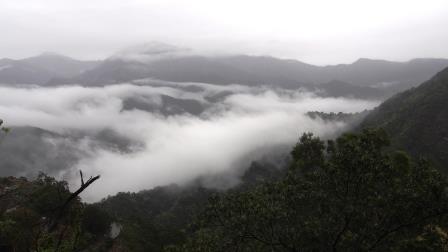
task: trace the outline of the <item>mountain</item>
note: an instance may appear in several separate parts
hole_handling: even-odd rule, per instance
[[[26,63],[36,67],[38,66],[43,69],[49,72],[56,74],[60,77],[70,77],[78,75],[96,66],[100,62],[96,61],[83,61],[74,59],[66,56],[61,55],[54,53],[48,52],[37,56],[24,59],[22,61]]]
[[[151,77],[169,81],[198,82],[206,82],[216,84],[238,83],[252,85],[268,84],[286,87],[308,86],[323,83],[330,83],[336,80],[350,84],[354,86],[368,87],[387,90],[392,89],[403,90],[427,80],[439,71],[448,66],[448,59],[418,59],[403,63],[365,59],[358,60],[352,64],[320,67],[293,60],[287,60],[261,56],[239,56],[217,57],[185,57],[178,59],[171,58],[149,63],[152,73]],[[226,70],[220,73],[220,69]],[[222,75],[213,74],[215,72]]]
[[[7,59],[0,59],[0,83],[9,84],[45,84],[56,78],[71,78],[80,74],[87,70],[91,69],[97,65],[98,61],[83,61],[77,60],[64,56],[53,53],[45,53],[37,56],[19,60]]]
[[[137,79],[150,78],[175,82],[198,82],[224,85],[236,83],[246,85],[265,85],[280,86],[284,88],[304,88],[314,91],[317,85],[329,96],[353,96],[359,98],[382,98],[417,85],[422,82],[427,80],[439,71],[448,66],[448,59],[416,59],[406,62],[395,62],[362,58],[351,64],[320,66],[308,64],[295,60],[281,59],[265,56],[231,55],[205,55],[163,44],[147,44],[142,47],[125,50],[107,59],[96,67],[81,74],[75,78],[64,80],[63,83],[82,83],[88,85],[100,85],[133,81]],[[350,88],[349,94],[344,93]]]
[[[5,59],[0,59],[0,83],[9,84],[26,84],[53,85],[81,83],[87,85],[101,85],[128,82],[139,79],[149,78],[175,82],[198,82],[224,85],[231,84],[280,86],[284,88],[305,88],[311,91],[321,90],[323,95],[330,96],[352,96],[358,98],[382,98],[417,85],[422,82],[427,80],[439,71],[448,66],[448,59],[414,59],[407,62],[395,62],[362,58],[351,64],[344,64],[324,66],[318,66],[304,63],[296,60],[282,59],[266,56],[230,55],[206,55],[191,50],[162,43],[152,42],[120,51],[103,61],[81,61],[53,53],[45,53],[37,56],[19,60]]]
[[[43,84],[52,78],[52,74],[44,69],[37,66],[33,66],[24,62],[15,60],[7,59],[2,59],[0,62],[0,83],[9,84]]]
[[[444,171],[448,173],[448,71],[448,67],[434,76],[433,78],[417,87],[398,94],[386,101],[369,114],[361,125],[361,127],[381,127],[385,129],[391,137],[392,143],[395,147],[403,148],[412,154],[417,156],[422,155],[427,157]]]
[[[0,84],[11,84],[64,85],[68,84],[103,85],[127,82],[148,78],[174,82],[196,82],[222,85],[237,84],[254,86],[265,85],[296,89],[303,88],[313,92],[318,91],[322,96],[341,97],[351,97],[363,99],[384,99],[394,94],[422,83],[444,68],[448,66],[448,59],[438,59],[430,58],[414,59],[407,62],[396,62],[362,58],[351,64],[345,64],[322,66],[313,65],[294,60],[277,58],[266,56],[232,55],[216,55],[206,54],[158,42],[152,42],[123,50],[102,61],[81,61],[52,53],[45,53],[38,56],[20,60],[4,59],[0,60]]]
[[[89,84],[98,84],[113,83],[143,78],[154,78],[168,81],[187,82],[203,82],[215,84],[228,84],[235,83],[251,85],[269,84],[287,87],[296,87],[300,85],[326,83],[337,80],[357,86],[380,88],[389,88],[393,86],[399,89],[408,88],[423,82],[448,65],[448,59],[417,59],[406,62],[392,62],[379,60],[361,59],[351,64],[327,66],[316,66],[293,60],[286,60],[263,56],[248,56],[244,55],[230,56],[188,56],[172,56],[165,58],[161,57],[148,61],[133,60],[128,58],[113,57],[105,61],[97,67],[78,76],[79,81]]]
[[[70,81],[91,85],[99,85],[126,82],[138,79],[151,78],[168,81],[179,82],[198,82],[227,85],[237,83],[242,84],[253,85],[265,83],[261,77],[244,71],[233,66],[222,63],[215,59],[199,56],[192,56],[190,57],[174,58],[157,60],[148,63],[136,61],[125,61],[121,59],[109,59],[105,61],[97,67],[81,75]]]

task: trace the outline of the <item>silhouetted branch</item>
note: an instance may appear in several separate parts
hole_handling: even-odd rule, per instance
[[[72,200],[76,198],[90,185],[98,179],[101,177],[98,175],[94,177],[90,177],[85,183],[84,181],[82,171],[80,171],[81,181],[81,185],[79,189],[72,193],[71,194],[60,208],[56,217],[53,221],[49,228],[50,233],[56,227],[59,221],[62,217],[66,209]]]
[[[78,172],[80,172],[81,184],[81,186],[84,185],[83,174],[81,170]]]

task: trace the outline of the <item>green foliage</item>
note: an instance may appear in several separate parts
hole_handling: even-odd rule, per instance
[[[349,123],[358,123],[370,112],[367,110],[363,110],[365,111],[354,113],[346,113],[340,112],[336,113],[332,112],[328,113],[317,111],[310,111],[306,113],[306,115],[313,119],[317,119],[318,118],[324,121],[339,121]]]
[[[65,200],[69,197],[70,193],[68,187],[67,182],[63,181],[59,181],[42,173],[40,173],[37,178],[34,182],[36,186],[35,190],[30,193],[30,200],[26,203],[29,207],[33,209],[43,216],[51,217],[51,215],[55,214],[55,210],[64,203]]]
[[[93,234],[95,235],[99,235],[107,233],[110,229],[111,222],[112,222],[111,218],[108,214],[108,213],[103,210],[99,207],[95,205],[87,205],[84,209],[83,213],[82,224],[82,228],[88,232]]]
[[[2,217],[0,221],[0,244],[4,246],[13,243],[16,251],[27,251],[32,245],[33,237],[36,231],[33,227],[39,220],[39,216],[31,210],[24,208],[18,208],[5,214]]]
[[[318,138],[314,138],[311,133],[306,133],[301,136],[298,144],[294,148],[291,153],[292,156],[295,162],[293,167],[297,167],[300,171],[305,172],[309,170],[313,170],[323,165],[324,160],[324,156],[323,151],[325,147],[324,143],[319,140]]]
[[[377,127],[384,128],[391,137],[391,142],[394,148],[404,149],[414,156],[424,156],[430,159],[435,164],[437,168],[443,172],[448,172],[448,68],[447,68],[428,81],[415,88],[403,92],[387,100],[366,117],[366,119],[361,123],[360,128]]]
[[[17,178],[9,177],[0,179],[0,251],[56,251],[78,251],[84,249],[91,248],[93,244],[103,240],[110,224],[110,220],[105,212],[92,210],[91,206],[85,207],[78,198],[71,202],[54,229],[50,231],[49,228],[58,212],[59,207],[63,204],[70,194],[66,181],[58,181],[44,174],[40,174],[34,181],[29,181],[24,178]],[[81,224],[95,222],[95,228],[82,226]],[[100,246],[94,245],[95,251],[102,246],[107,245],[106,243]],[[84,216],[89,217],[88,221],[83,220]]]
[[[189,234],[188,226],[195,215],[200,212],[210,196],[212,191],[200,187],[194,186],[187,188],[181,188],[174,185],[170,185],[136,193],[120,193],[97,204],[100,207],[105,210],[124,227],[114,243],[118,244],[127,251],[162,251],[171,245],[184,243]]]
[[[380,130],[366,130],[359,134],[346,134],[335,141],[326,144],[310,134],[304,134],[292,153],[295,164],[285,178],[277,182],[267,183],[248,191],[228,193],[212,199],[198,221],[198,231],[186,244],[171,250],[186,251],[333,251],[340,250],[363,251],[367,250],[384,251],[400,251],[404,249],[423,247],[434,250],[441,250],[446,247],[446,221],[445,217],[448,212],[446,189],[448,184],[445,178],[436,171],[424,160],[413,162],[403,153],[385,152],[388,142],[386,134]]]

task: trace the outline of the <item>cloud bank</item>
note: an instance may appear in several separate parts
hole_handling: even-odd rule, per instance
[[[235,85],[223,86],[195,83],[175,83],[147,80],[139,82],[101,87],[66,86],[62,87],[0,87],[0,116],[13,128],[21,126],[37,127],[54,133],[58,136],[46,135],[45,139],[56,146],[69,142],[77,156],[77,160],[66,164],[57,171],[53,170],[51,175],[67,179],[73,188],[79,184],[77,173],[80,168],[87,175],[101,174],[101,179],[89,188],[83,198],[88,201],[94,201],[121,191],[137,191],[171,183],[185,183],[200,176],[231,172],[243,167],[247,167],[252,160],[259,158],[279,146],[291,146],[296,142],[300,134],[309,131],[323,137],[329,137],[348,126],[341,122],[326,122],[309,118],[304,114],[309,111],[340,112],[356,112],[376,106],[378,102],[337,98],[322,98],[306,92]],[[192,105],[203,107],[197,114],[184,112],[182,106]],[[118,145],[98,144],[103,137],[108,142],[124,142],[125,148],[117,148]],[[112,132],[114,137],[104,137],[104,132]]]

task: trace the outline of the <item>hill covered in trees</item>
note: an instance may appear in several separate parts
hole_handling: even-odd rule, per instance
[[[380,130],[366,130],[359,134],[346,134],[333,141],[324,142],[310,134],[304,134],[292,152],[293,162],[286,176],[279,180],[271,183],[264,183],[247,191],[229,192],[212,199],[209,205],[200,216],[195,234],[183,245],[173,251],[352,251],[404,251],[424,249],[441,251],[446,249],[446,217],[448,210],[446,188],[448,181],[424,160],[411,160],[404,152],[384,151],[389,142],[384,132]]]
[[[448,172],[448,72],[448,68],[437,74],[430,80],[417,87],[398,94],[386,101],[368,115],[361,125],[361,127],[380,127],[385,129],[391,137],[392,145],[396,147],[405,149],[415,156],[422,155],[427,157],[437,165],[443,172]]]

